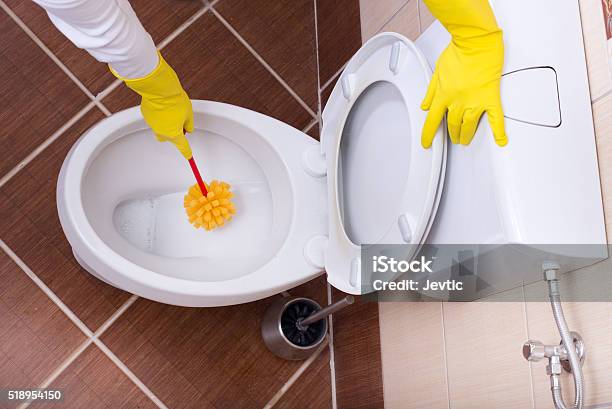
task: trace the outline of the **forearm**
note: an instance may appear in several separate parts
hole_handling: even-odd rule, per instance
[[[138,78],[146,76],[157,67],[159,60],[155,46],[151,37],[145,30],[132,9],[128,1],[124,0],[32,0],[45,9],[54,25],[69,39],[78,47],[87,50],[96,60],[107,63],[123,78]]]
[[[501,31],[498,25],[488,0],[424,0],[431,13],[440,21],[451,34],[454,39],[468,38]]]

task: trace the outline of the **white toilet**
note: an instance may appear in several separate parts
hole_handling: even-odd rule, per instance
[[[436,23],[415,44],[397,33],[383,33],[369,40],[347,64],[324,109],[321,143],[280,121],[240,107],[208,101],[193,101],[196,131],[188,136],[205,180],[222,179],[233,185],[237,215],[228,225],[214,231],[195,230],[188,222],[181,201],[193,177],[185,160],[167,145],[155,141],[136,107],[111,116],[94,126],[76,143],[65,160],[58,180],[57,199],[61,224],[79,263],[95,276],[119,288],[156,301],[185,306],[217,306],[249,302],[295,287],[326,271],[329,283],[343,292],[361,294],[360,245],[380,243],[419,244],[428,241],[439,243],[541,244],[556,243],[606,243],[587,83],[562,82],[568,75],[586,77],[582,44],[564,44],[564,54],[578,53],[578,63],[548,60],[547,67],[531,64],[524,52],[508,55],[506,72],[514,72],[514,66],[533,71],[505,83],[534,90],[534,98],[558,97],[551,105],[544,100],[533,109],[516,108],[520,95],[503,102],[508,112],[519,115],[506,124],[511,143],[503,150],[496,148],[484,120],[470,149],[448,145],[442,126],[429,151],[420,146],[421,128],[427,114],[419,108],[431,74],[430,64],[449,40],[443,29]],[[556,203],[551,210],[541,198]],[[579,221],[571,217],[579,211],[584,215]]]

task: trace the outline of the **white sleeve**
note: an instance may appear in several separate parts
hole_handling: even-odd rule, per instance
[[[108,63],[120,76],[131,79],[144,77],[155,69],[159,62],[156,48],[151,37],[144,28],[127,0],[32,0],[44,8],[55,26],[78,47],[86,50],[98,61]]]

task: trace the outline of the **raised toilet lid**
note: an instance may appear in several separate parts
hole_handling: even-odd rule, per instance
[[[413,257],[419,244],[423,242],[434,218],[442,188],[446,153],[445,127],[440,127],[431,149],[423,149],[420,140],[426,113],[419,108],[431,76],[431,70],[424,56],[414,43],[398,33],[383,33],[369,39],[351,59],[341,74],[324,109],[321,145],[327,167],[329,221],[329,237],[326,246],[324,262],[330,284],[347,293],[358,294],[369,291],[362,287],[360,245],[397,243],[414,245],[408,257]]]

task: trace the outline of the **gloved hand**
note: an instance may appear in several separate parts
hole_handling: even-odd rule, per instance
[[[504,57],[503,34],[497,23],[487,0],[424,0],[432,13],[445,26],[452,36],[452,41],[439,58],[425,98],[422,103],[422,110],[429,110],[422,132],[422,145],[425,149],[430,147],[439,125],[448,110],[447,120],[450,137],[453,143],[469,144],[472,140],[482,114],[486,112],[496,143],[500,146],[505,146],[508,142],[504,127],[504,119],[501,101],[500,86]]]
[[[159,53],[159,63],[155,70],[143,78],[133,79],[127,79],[120,77],[111,67],[111,72],[118,78],[125,82],[127,86],[142,97],[140,109],[146,122],[151,128],[160,142],[168,141],[174,144],[186,159],[190,159],[193,154],[183,131],[193,132],[193,112],[191,102],[181,85],[175,72]]]

